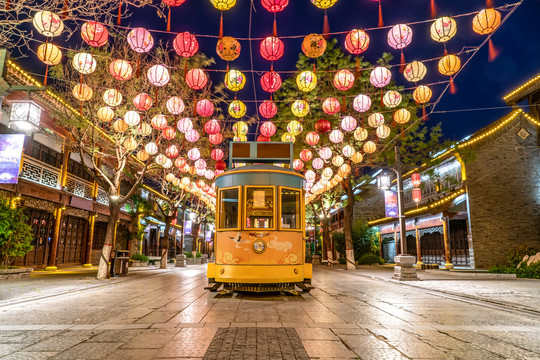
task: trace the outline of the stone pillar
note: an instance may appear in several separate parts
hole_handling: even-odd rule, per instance
[[[186,257],[183,253],[181,254],[176,256],[176,267],[186,267]]]
[[[59,233],[60,235],[62,216],[63,211],[63,207],[60,203],[59,205],[57,205],[54,213],[55,219],[54,230],[53,235],[49,249],[49,253],[47,266],[44,271],[56,271],[57,269],[56,263],[59,239]]]
[[[380,258],[383,259],[384,259],[383,256],[382,238],[382,235],[379,231],[378,240],[379,238],[380,252]]]
[[[86,247],[86,255],[85,260],[83,266],[83,268],[87,268],[92,267],[91,258],[92,260],[92,252],[94,236],[95,225],[95,221],[97,216],[97,214],[93,213],[95,214],[90,215],[89,222],[89,230]]]
[[[419,234],[418,228],[419,227],[415,226],[415,236],[416,240],[417,256],[417,261],[416,265],[417,269],[421,269],[423,264],[422,260],[421,249],[421,242]]]
[[[410,255],[399,255],[395,256],[394,260],[396,264],[394,268],[394,272],[393,279],[396,280],[402,281],[417,280],[421,280],[417,276],[416,272],[416,268],[414,267],[415,261],[415,257]]]
[[[443,236],[445,252],[445,269],[453,269],[454,267],[452,263],[451,262],[451,258],[449,242],[448,221],[448,217],[444,217],[442,218],[443,228]]]

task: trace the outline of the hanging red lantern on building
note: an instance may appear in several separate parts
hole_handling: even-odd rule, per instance
[[[271,121],[267,121],[263,123],[260,128],[260,131],[262,135],[269,138],[273,136],[276,132],[276,128],[275,124]]]
[[[419,173],[413,173],[411,176],[411,182],[413,186],[414,187],[416,188],[420,186],[421,184],[421,177]]]
[[[259,111],[261,115],[265,118],[269,119],[275,116],[277,113],[278,108],[274,102],[269,100],[265,101],[259,105]]]
[[[223,140],[223,135],[220,133],[215,133],[217,134],[209,135],[208,137],[209,141],[214,145],[216,145],[220,144]]]
[[[412,197],[415,203],[416,201],[417,205],[421,200],[422,198],[421,189],[417,188],[413,188],[412,191]]]
[[[284,45],[282,41],[277,37],[269,36],[261,42],[260,48],[260,52],[264,59],[271,61],[275,61],[279,59],[283,56],[284,50]]]
[[[345,41],[345,47],[351,54],[358,55],[366,51],[369,45],[370,39],[367,33],[363,30],[353,29],[347,35]]]
[[[317,121],[315,125],[315,129],[317,133],[322,134],[326,133],[331,130],[331,125],[329,121],[325,119],[321,119]]]
[[[220,132],[221,128],[220,124],[219,124],[218,120],[214,119],[211,120],[205,123],[204,128],[205,132],[209,135],[212,135]]]
[[[333,82],[334,87],[341,91],[346,91],[350,89],[351,89],[354,84],[355,78],[354,74],[349,70],[347,69],[342,69],[337,72],[334,77]]]
[[[158,114],[159,115],[155,115],[151,120],[151,125],[154,129],[158,130],[162,130],[166,128],[167,124],[168,123],[166,118],[164,115]]]
[[[216,162],[215,166],[216,170],[225,170],[227,166],[226,165],[225,161],[221,160],[220,160]]]
[[[320,138],[318,133],[313,131],[310,131],[306,136],[306,143],[311,146],[313,146],[317,144],[319,142]]]
[[[105,26],[98,22],[90,21],[83,24],[81,30],[81,35],[83,40],[89,45],[93,47],[100,47],[106,44],[108,39],[109,34]]]
[[[323,101],[322,108],[325,113],[329,115],[333,115],[339,112],[340,110],[340,103],[337,99],[332,97],[328,97]]]
[[[199,90],[205,87],[208,81],[208,79],[205,73],[202,69],[192,69],[187,72],[187,73],[185,77],[186,82],[189,87],[194,90]]]
[[[167,127],[162,131],[162,135],[165,139],[170,140],[174,139],[176,136],[176,130],[172,127]]]
[[[133,100],[133,103],[136,108],[141,111],[145,111],[149,110],[152,107],[153,103],[153,101],[149,94],[143,93],[139,93],[141,94],[137,94]]]
[[[127,36],[127,40],[129,45],[135,52],[140,53],[144,53],[149,52],[152,48],[154,44],[154,39],[149,31],[141,27],[138,27],[133,29],[129,32]]]
[[[260,81],[262,87],[264,91],[272,93],[276,91],[281,87],[282,83],[281,77],[280,76],[277,72],[271,71],[264,74],[263,74]]]
[[[178,34],[175,38],[173,42],[173,47],[176,53],[180,56],[186,58],[194,56],[197,52],[199,48],[199,44],[195,36],[188,32],[183,32]]]
[[[122,81],[126,81],[131,78],[133,73],[133,69],[129,62],[125,60],[120,59],[116,59],[109,64],[109,70],[111,75],[117,80]]]
[[[197,102],[196,107],[196,111],[199,116],[204,117],[208,117],[212,115],[214,111],[214,106],[212,102],[210,100],[206,99],[202,99]]]
[[[223,160],[224,154],[223,150],[219,149],[215,148],[217,149],[212,149],[211,154],[211,159],[215,161]]]

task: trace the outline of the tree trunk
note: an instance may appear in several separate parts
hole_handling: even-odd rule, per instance
[[[110,257],[113,246],[115,234],[116,225],[119,215],[120,207],[117,202],[110,199],[109,210],[110,212],[109,221],[106,229],[104,245],[102,249],[99,263],[98,272],[96,278],[99,279],[106,279],[108,274]]]
[[[352,270],[356,269],[355,265],[354,254],[353,242],[352,235],[353,217],[353,213],[355,201],[353,188],[349,177],[343,180],[343,186],[345,188],[347,195],[347,204],[344,209],[344,231],[346,251],[346,258],[347,270]]]
[[[162,250],[161,258],[160,263],[160,268],[162,269],[166,269],[167,267],[168,248],[169,242],[169,235],[171,227],[171,224],[172,220],[176,217],[172,216],[165,216],[165,230],[163,239]]]
[[[334,259],[332,246],[330,238],[328,223],[327,219],[323,219],[322,221],[323,233],[323,239],[325,246],[327,256],[328,264],[329,266],[333,264],[334,263]]]
[[[194,258],[196,258],[196,254],[197,250],[199,236],[198,234],[200,226],[200,223],[193,223],[192,228],[192,253]]]

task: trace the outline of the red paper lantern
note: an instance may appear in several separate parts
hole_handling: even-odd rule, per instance
[[[166,156],[170,158],[175,158],[178,156],[179,152],[178,147],[174,145],[170,145],[165,151]]]
[[[210,143],[214,144],[212,145],[217,145],[221,143],[223,140],[223,135],[220,133],[215,133],[217,134],[210,135],[208,136]]]
[[[186,82],[191,89],[195,90],[199,90],[205,87],[207,83],[208,79],[206,75],[203,70],[199,69],[190,69],[187,74],[185,78]]]
[[[305,162],[307,162],[311,160],[313,155],[312,156],[312,152],[308,149],[305,149],[301,151],[299,155],[301,159]]]
[[[271,121],[266,121],[261,125],[260,130],[261,134],[266,137],[270,137],[269,138],[274,135],[276,131],[276,127],[274,123]]]
[[[182,169],[186,164],[187,163],[185,159],[182,157],[180,157],[175,160],[175,165],[178,169]]]
[[[175,51],[178,55],[186,58],[191,57],[196,54],[199,48],[198,42],[195,36],[188,32],[179,33],[175,38],[173,42],[173,47]]]
[[[269,36],[261,42],[260,48],[260,52],[264,59],[271,61],[275,61],[279,59],[283,56],[284,50],[284,45],[282,41],[277,37]]]
[[[316,132],[310,131],[306,136],[306,143],[311,146],[312,146],[316,145],[319,141],[320,138],[318,133]]]
[[[421,193],[421,189],[417,188],[413,188],[412,191],[412,197],[414,201],[414,202],[418,203],[420,202],[422,197]]]
[[[331,130],[331,125],[329,121],[324,119],[321,119],[317,121],[315,125],[315,130],[320,134],[326,133]]]
[[[173,7],[182,5],[186,0],[163,0],[163,1],[166,5],[171,6]]]
[[[162,131],[162,135],[165,139],[170,140],[174,139],[176,136],[176,130],[172,127],[167,127]]]
[[[224,155],[224,154],[223,150],[219,149],[216,148],[211,151],[211,156],[212,160],[218,161],[223,159]]]
[[[350,70],[346,69],[342,69],[337,72],[334,77],[333,82],[334,86],[339,90],[342,91],[346,91],[350,89],[351,89],[354,84],[355,79],[354,75]]]
[[[206,99],[204,99],[198,101],[196,107],[196,111],[199,116],[206,117],[208,117],[212,115],[214,111],[214,106],[212,102]]]
[[[270,142],[271,140],[271,138],[269,137],[267,137],[263,135],[258,135],[257,140],[257,142]]]
[[[260,104],[259,109],[260,114],[265,118],[269,119],[273,117],[277,114],[277,110],[278,110],[276,105],[273,101],[267,100]]]
[[[133,68],[128,61],[120,59],[116,59],[109,64],[109,69],[111,74],[116,80],[123,81],[129,80],[132,76],[133,72]]]
[[[150,95],[149,95],[145,93],[139,93],[141,94],[137,94],[133,100],[133,103],[136,108],[141,111],[145,111],[149,110],[152,106],[153,104],[153,100]]]
[[[277,13],[275,12],[280,12],[288,5],[289,1],[290,0],[261,0],[261,2],[264,8],[270,12]]]
[[[333,115],[340,111],[340,102],[336,98],[330,97],[328,98],[327,98],[323,101],[322,108],[325,113],[329,115]]]
[[[225,161],[221,160],[220,160],[216,162],[215,166],[216,170],[224,170],[226,169],[226,165]]]
[[[421,184],[421,177],[419,173],[413,173],[411,176],[411,182],[413,186],[414,187],[416,188],[420,186]]]
[[[98,22],[92,21],[84,23],[81,29],[81,35],[83,40],[89,45],[95,47],[100,47],[106,44],[108,39],[109,34],[105,26]]]
[[[280,76],[277,72],[271,71],[270,72],[266,72],[261,78],[260,82],[262,87],[264,91],[272,93],[276,91],[281,87],[282,81]]]
[[[295,159],[293,162],[293,169],[297,171],[301,171],[303,169],[304,165],[304,163],[299,159]]]
[[[219,123],[216,119],[214,119],[205,123],[204,128],[205,132],[209,135],[212,135],[220,132],[221,128],[221,127]]]
[[[346,49],[351,53],[355,55],[358,55],[364,52],[368,48],[369,44],[369,37],[367,33],[362,30],[354,29],[349,32],[346,37],[345,44]]]

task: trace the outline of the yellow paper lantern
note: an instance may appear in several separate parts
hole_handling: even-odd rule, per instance
[[[97,64],[94,58],[91,54],[87,53],[78,53],[74,55],[72,62],[73,67],[80,73],[84,75],[90,74],[94,72],[96,68]]]
[[[346,164],[341,165],[339,170],[346,175],[350,173],[351,171],[351,167],[348,163],[344,163]]]
[[[137,159],[143,162],[147,161],[149,158],[149,154],[144,150],[140,150],[137,154]]]
[[[239,121],[233,125],[233,133],[237,136],[243,136],[247,135],[249,129],[248,125],[245,122]]]
[[[107,106],[103,106],[105,107],[100,107],[97,111],[97,117],[100,121],[105,122],[110,122],[114,117],[114,110]]]
[[[118,106],[122,101],[122,95],[118,90],[114,89],[109,89],[104,92],[103,97],[104,102],[108,105],[114,107],[114,106]]]
[[[169,173],[165,176],[165,180],[168,182],[173,182],[176,178],[176,177],[173,173]]]
[[[326,41],[322,35],[318,34],[308,34],[304,39],[302,43],[301,48],[303,52],[307,57],[311,58],[315,58],[319,57],[323,54],[326,49],[327,45]]]
[[[93,91],[88,85],[84,84],[76,84],[72,91],[73,96],[78,100],[83,102],[91,99],[93,95]]]
[[[240,118],[244,116],[246,112],[246,106],[242,101],[238,100],[235,100],[231,102],[231,103],[228,110],[230,115],[235,118]]]
[[[236,70],[231,70],[226,73],[225,78],[225,84],[228,89],[235,92],[240,90],[244,87],[246,82],[246,78],[244,74],[240,71]]]
[[[121,133],[125,132],[128,128],[129,126],[121,119],[117,119],[113,124],[113,129],[117,132]]]
[[[416,61],[414,61],[410,63],[405,67],[403,74],[406,79],[407,80],[411,82],[417,82],[422,80],[425,76],[427,72],[427,68],[426,67],[422,62]]]
[[[461,62],[458,56],[454,55],[447,55],[442,58],[439,61],[438,65],[438,69],[441,74],[450,76],[455,74],[461,67]]]
[[[351,158],[351,160],[355,163],[359,163],[363,161],[363,156],[361,152],[356,152]]]
[[[302,100],[295,100],[291,106],[292,113],[297,117],[305,117],[309,112],[309,105],[306,101]]]
[[[368,142],[364,143],[363,149],[365,153],[370,154],[375,152],[377,148],[376,144],[372,141],[366,141]]]
[[[236,0],[210,0],[210,1],[215,8],[221,11],[225,11],[230,9],[236,4]]]
[[[495,31],[501,22],[501,16],[500,12],[492,8],[488,8],[480,11],[473,19],[472,24],[473,30],[477,33],[482,35],[486,35],[491,33]]]
[[[297,76],[296,81],[297,85],[299,89],[300,90],[304,92],[308,92],[316,88],[317,82],[317,78],[316,74],[311,71],[303,71]]]
[[[295,136],[287,132],[282,135],[281,140],[283,142],[295,142]]]
[[[386,107],[392,108],[396,107],[400,104],[402,100],[402,96],[399,92],[394,90],[390,90],[385,93],[383,97],[383,102]]]
[[[55,45],[50,43],[46,43],[39,46],[37,51],[37,55],[40,60],[44,63],[52,66],[56,65],[61,62],[62,55],[61,50]]]
[[[216,48],[217,53],[223,60],[228,61],[232,61],[238,58],[241,50],[241,46],[239,42],[235,37],[225,36],[218,40]]]
[[[359,128],[355,129],[354,133],[353,133],[355,140],[360,141],[364,141],[368,136],[368,131],[365,129],[361,127],[357,127]]]
[[[380,113],[372,113],[368,118],[368,125],[374,128],[376,128],[381,125],[383,125],[385,120],[383,115]]]
[[[337,1],[338,0],[311,0],[312,3],[317,7],[323,9],[327,9],[333,6]]]
[[[337,155],[332,158],[332,164],[337,167],[341,166],[344,162],[343,156]]]
[[[129,151],[132,151],[136,149],[138,145],[137,141],[134,138],[130,137],[123,142],[123,146]]]
[[[377,136],[382,139],[386,138],[390,135],[391,131],[390,127],[389,127],[385,125],[380,125],[382,126],[377,127],[376,132]]]
[[[233,141],[242,142],[246,142],[247,140],[247,136],[245,135],[236,135],[233,137]]]
[[[416,88],[413,93],[413,97],[415,101],[419,104],[423,104],[428,102],[431,98],[432,97],[432,93],[431,89],[427,86],[421,85]]]
[[[407,109],[401,108],[403,109],[399,109],[394,113],[393,118],[395,122],[399,124],[403,124],[407,123],[410,119],[411,118],[411,114]]]
[[[60,17],[56,14],[48,11],[38,11],[34,16],[33,20],[33,24],[37,31],[41,34],[47,37],[54,37],[60,35],[64,28],[64,24]]]
[[[457,26],[455,20],[449,17],[442,17],[435,20],[431,26],[430,30],[430,34],[433,40],[442,43],[449,41],[456,34],[457,30]]]
[[[137,131],[140,135],[145,136],[147,136],[151,134],[152,130],[152,128],[150,124],[146,123],[141,123],[137,129]]]
[[[291,135],[296,136],[300,134],[303,130],[303,128],[300,122],[296,120],[292,120],[294,121],[289,122],[287,126],[287,130]]]

